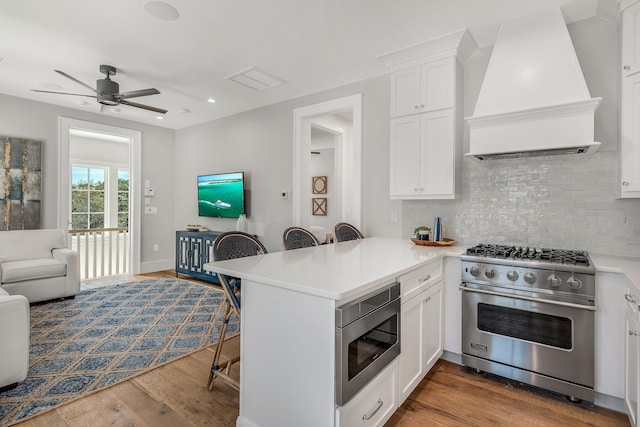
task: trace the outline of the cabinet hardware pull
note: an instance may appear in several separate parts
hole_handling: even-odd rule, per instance
[[[633,303],[635,304],[637,301],[634,295],[629,294],[625,294],[625,298],[628,302]]]
[[[425,299],[424,302],[425,303],[426,303],[430,302],[431,298],[432,297],[429,297]]]
[[[630,183],[626,181],[623,181],[622,184],[624,186],[628,186]]]
[[[624,65],[623,68],[625,70],[629,70],[631,67],[628,65]]]
[[[638,333],[631,330],[629,330],[629,335],[632,336],[638,336]]]
[[[419,107],[417,104],[415,107],[414,105],[414,109],[417,109],[415,110],[419,109]]]
[[[367,413],[365,413],[362,417],[363,420],[368,420],[372,418],[379,410],[383,405],[383,401],[380,399],[378,399],[376,406],[371,412]]]
[[[421,104],[420,107],[423,108],[426,106],[423,104]]]
[[[419,283],[423,283],[427,281],[431,278],[431,275],[429,274],[424,277],[419,279]]]

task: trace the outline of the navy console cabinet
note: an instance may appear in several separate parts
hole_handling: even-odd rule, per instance
[[[211,231],[203,231],[201,232],[181,230],[176,232],[176,260],[175,269],[177,278],[179,273],[195,277],[210,282],[219,284],[216,274],[204,270],[203,265],[213,261],[213,246],[216,239],[223,232]]]

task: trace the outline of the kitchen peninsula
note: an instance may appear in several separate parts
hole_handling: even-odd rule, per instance
[[[442,258],[449,254],[460,253],[461,247],[437,247],[417,246],[407,239],[374,238],[365,239],[205,264],[204,269],[242,278],[240,413],[237,425],[246,427],[291,425],[324,426],[340,425],[341,416],[336,416],[335,392],[336,380],[335,308],[396,281],[399,277],[433,264],[440,267],[423,278],[424,283],[442,279]],[[398,405],[397,393],[393,393],[396,402],[391,411]]]

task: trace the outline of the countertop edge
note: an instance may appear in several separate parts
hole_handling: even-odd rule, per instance
[[[640,258],[608,256],[610,255],[589,254],[596,268],[596,273],[605,273],[624,274],[636,288],[640,289]]]

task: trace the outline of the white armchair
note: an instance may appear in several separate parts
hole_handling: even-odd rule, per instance
[[[12,295],[24,295],[30,303],[58,298],[75,296],[80,290],[80,270],[78,253],[67,248],[67,232],[62,229],[39,229],[37,230],[26,230],[4,231],[0,232],[0,288]]]
[[[10,295],[0,288],[0,390],[7,389],[26,378],[29,364],[29,336],[30,330],[29,303],[26,297],[19,295]]]

